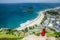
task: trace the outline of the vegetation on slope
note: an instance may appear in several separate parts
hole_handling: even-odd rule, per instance
[[[46,11],[47,14],[54,15],[58,15],[59,13],[53,10],[49,10],[51,11]]]

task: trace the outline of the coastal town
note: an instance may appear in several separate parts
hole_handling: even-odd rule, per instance
[[[17,38],[13,40],[60,40],[60,8],[55,8],[53,9],[47,10],[40,12],[39,13],[38,17],[30,23],[26,25],[23,26],[25,27],[18,28],[13,30],[9,29],[1,28],[0,31],[0,35],[1,33],[0,38],[5,38],[5,39],[12,38]],[[42,38],[44,37],[40,37],[42,36],[40,35],[43,28],[45,28],[47,30],[46,37]],[[3,37],[4,35],[5,37]],[[8,36],[8,38],[6,37]],[[1,39],[1,40],[2,40],[3,39]],[[6,35],[7,35],[7,36],[6,36]]]
[[[41,25],[46,26],[52,28],[56,30],[60,30],[60,11],[58,13],[57,9],[54,9],[55,10],[50,10],[45,12],[46,17],[47,17],[43,24]],[[58,9],[59,11],[60,9]]]

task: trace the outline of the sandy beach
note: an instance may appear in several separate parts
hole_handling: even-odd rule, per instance
[[[38,12],[38,16],[33,20],[30,20],[32,21],[27,24],[23,26],[22,24],[22,27],[19,27],[15,29],[17,30],[21,30],[27,28],[25,27],[30,27],[35,25],[35,24],[39,25],[43,19],[44,17],[44,16],[43,12],[48,11],[54,9],[52,10],[59,9],[60,7],[55,7],[57,8],[53,8],[47,9],[43,11]]]
[[[16,30],[21,30],[27,28],[25,27],[30,27],[35,25],[35,24],[39,25],[43,19],[44,17],[44,16],[43,12],[45,11],[40,11],[39,13],[38,11],[38,14],[37,18],[33,20],[29,23],[21,27],[16,28]]]

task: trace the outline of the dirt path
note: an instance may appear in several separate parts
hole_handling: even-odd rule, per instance
[[[26,37],[21,40],[57,40],[53,37],[44,37],[40,36],[30,35]]]

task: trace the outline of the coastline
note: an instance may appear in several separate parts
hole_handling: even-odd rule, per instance
[[[56,7],[54,8],[46,9],[38,12],[38,16],[33,20],[32,20],[27,24],[21,27],[20,25],[18,28],[12,29],[15,30],[20,30],[25,29],[25,28],[34,26],[35,24],[39,25],[43,19],[44,17],[44,13],[43,12],[51,10],[60,9],[60,7]],[[3,28],[6,29],[10,29],[8,28]],[[3,29],[2,27],[1,29]]]
[[[24,29],[28,27],[34,26],[35,24],[39,25],[44,17],[44,16],[43,12],[45,11],[40,11],[39,13],[38,11],[38,16],[33,20],[31,20],[31,22],[21,27],[16,28],[16,30],[20,30]]]
[[[15,30],[20,30],[24,29],[28,27],[34,26],[35,24],[39,25],[43,19],[44,17],[44,16],[43,12],[51,10],[59,9],[60,7],[56,7],[54,8],[46,9],[42,11],[38,12],[38,16],[33,20],[31,20],[31,22],[22,27],[15,28],[17,29]]]
[[[53,10],[60,9],[60,7],[56,7],[52,8],[43,10],[46,11]]]

